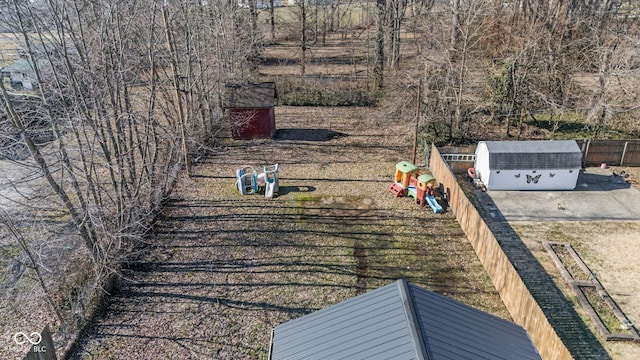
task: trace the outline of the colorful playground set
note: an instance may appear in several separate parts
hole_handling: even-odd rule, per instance
[[[426,174],[421,175],[418,167],[409,161],[401,161],[394,166],[396,168],[393,185],[388,190],[397,197],[412,197],[417,205],[421,207],[428,205],[432,209],[434,213],[440,213],[444,210],[434,197],[437,181],[433,176]],[[264,166],[261,172],[251,166],[244,166],[236,170],[236,180],[235,185],[238,192],[243,195],[263,193],[267,199],[271,199],[279,192],[279,163],[271,166]]]
[[[259,193],[263,193],[267,199],[272,199],[274,195],[278,193],[279,189],[279,179],[278,175],[279,165],[275,163],[275,165],[263,167],[263,172],[259,173],[253,166],[245,166],[236,170],[236,186],[239,193],[243,195]]]
[[[418,167],[409,161],[402,161],[396,164],[396,168],[394,182],[389,191],[397,197],[413,197],[416,205],[423,207],[428,204],[435,213],[441,213],[443,209],[438,203],[434,196],[437,181],[433,176],[425,174],[421,175]]]

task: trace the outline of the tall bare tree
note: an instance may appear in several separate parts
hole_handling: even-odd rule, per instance
[[[301,0],[300,3],[300,73],[301,77],[305,76],[306,69],[307,55],[308,42],[307,33],[307,17],[306,13],[307,3],[306,5],[307,0]]]
[[[36,88],[24,95],[12,93],[0,82],[0,115],[6,118],[12,132],[18,133],[43,179],[59,203],[33,200],[33,206],[59,207],[83,240],[93,262],[93,280],[87,285],[97,289],[105,275],[118,271],[120,262],[136,254],[133,250],[145,243],[145,236],[161,208],[182,166],[188,165],[185,155],[207,146],[220,127],[223,91],[225,82],[249,80],[254,74],[252,68],[260,48],[260,37],[251,29],[244,13],[235,3],[182,0],[157,2],[153,0],[131,1],[108,0],[97,3],[69,0],[43,0],[37,1],[1,0],[0,5],[8,5],[12,12],[0,15],[4,27],[20,35],[24,55],[34,72]],[[54,136],[48,143],[36,141],[33,123],[47,124]],[[29,102],[21,101],[27,95]]]
[[[385,50],[385,23],[387,7],[387,0],[376,0],[377,16],[377,28],[375,38],[376,59],[373,70],[373,79],[374,87],[379,90],[383,89],[384,83]]]

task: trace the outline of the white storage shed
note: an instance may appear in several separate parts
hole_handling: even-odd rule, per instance
[[[489,190],[571,190],[575,188],[582,165],[582,153],[576,142],[571,140],[561,141],[481,141],[476,148],[475,169],[476,173]]]

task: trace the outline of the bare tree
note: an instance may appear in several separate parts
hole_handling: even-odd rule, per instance
[[[271,41],[275,41],[275,5],[274,0],[269,0],[269,21],[270,27]]]
[[[376,50],[376,59],[373,71],[373,79],[374,87],[379,90],[383,89],[384,83],[385,41],[385,24],[387,5],[387,0],[376,0],[377,16],[378,14],[377,27],[375,38]]]
[[[592,54],[598,59],[598,78],[597,85],[593,90],[592,96],[588,105],[587,122],[593,127],[593,137],[597,139],[611,124],[616,117],[632,117],[638,111],[637,99],[639,94],[637,90],[638,72],[633,59],[638,56],[637,39],[628,35],[638,33],[637,25],[628,18],[623,18],[606,26],[600,34],[594,37]]]
[[[59,205],[43,199],[33,199],[33,208],[59,206],[83,240],[93,262],[92,276],[87,287],[95,289],[107,275],[118,271],[120,262],[136,254],[134,250],[146,243],[145,236],[168,194],[181,166],[188,165],[188,154],[200,148],[217,132],[220,125],[224,84],[231,79],[240,82],[254,76],[251,69],[260,48],[260,38],[253,30],[237,31],[246,28],[247,20],[235,3],[179,0],[169,2],[108,0],[99,4],[65,0],[47,0],[37,1],[3,0],[1,4],[10,5],[12,20],[5,23],[20,36],[26,57],[36,76],[37,88],[29,93],[30,102],[25,105],[0,82],[0,105],[11,132],[18,134],[49,190],[58,199]],[[54,136],[47,144],[36,141],[32,123],[46,123]]]
[[[41,264],[31,247],[28,241],[18,229],[15,225],[11,217],[4,208],[0,207],[0,223],[6,227],[14,238],[25,255],[27,259],[27,263],[22,264],[32,271],[43,294],[44,299],[48,303],[58,322],[62,324],[64,321],[59,308],[55,303],[53,294],[47,285],[41,272]]]
[[[401,37],[402,23],[405,17],[406,7],[406,0],[391,0],[387,12],[389,14],[391,27],[390,36],[390,46],[389,67],[395,70],[400,70],[401,48]]]
[[[185,125],[186,121],[185,114],[180,86],[180,75],[178,74],[178,70],[176,48],[173,36],[173,32],[170,26],[168,11],[168,1],[165,1],[162,11],[168,48],[172,73],[173,85],[175,89],[176,101],[179,115],[182,149],[184,158],[184,162],[187,175],[189,176],[189,162]],[[255,13],[255,2],[251,1],[253,11]],[[256,22],[255,19],[252,13],[252,21]],[[189,60],[188,64],[192,64]]]
[[[300,73],[301,77],[304,77],[306,69],[308,40],[307,37],[307,26],[306,3],[307,0],[301,0],[300,3]]]

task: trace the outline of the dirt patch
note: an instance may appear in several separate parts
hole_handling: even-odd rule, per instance
[[[573,280],[584,281],[589,281],[590,279],[588,275],[577,263],[567,247],[560,244],[553,243],[551,246],[552,251],[556,254],[558,258]]]
[[[302,218],[310,218],[319,216],[323,216],[326,220],[341,224],[344,224],[354,219],[362,219],[362,217],[368,217],[371,221],[375,220],[370,217],[375,216],[375,203],[373,199],[350,196],[315,196],[301,195],[296,197],[303,208]]]

